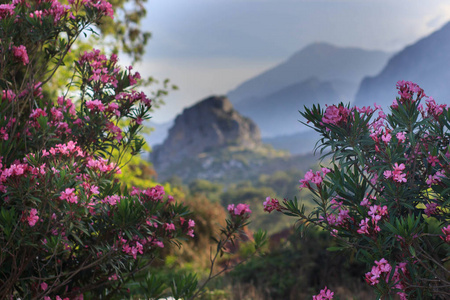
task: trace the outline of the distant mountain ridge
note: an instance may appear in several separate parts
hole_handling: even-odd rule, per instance
[[[396,82],[400,80],[412,81],[418,84],[424,89],[426,94],[435,98],[436,102],[441,103],[450,103],[450,22],[437,31],[409,46],[392,57],[389,61],[386,66],[378,75],[371,77],[366,77],[362,82],[356,95],[354,104],[360,106],[373,105],[374,102],[385,107],[389,106],[398,94],[395,87]]]
[[[382,68],[391,54],[380,51],[371,51],[348,47],[348,48],[339,47],[326,43],[314,43],[304,48],[293,55],[286,61],[271,69],[266,71],[259,75],[246,81],[227,94],[231,102],[235,104],[253,98],[263,97],[296,83],[306,80],[313,77],[323,81],[343,80],[351,84],[355,85],[355,91],[360,81],[364,76],[377,74]]]
[[[339,101],[339,97],[331,82],[324,82],[320,81],[316,78],[309,78],[307,80],[293,84],[264,97],[254,99],[241,102],[235,105],[236,109],[243,114],[249,117],[258,124],[264,137],[271,137],[283,134],[283,135],[292,134],[301,131],[303,126],[298,121],[301,117],[298,111],[303,109],[303,105],[311,106],[318,103],[322,105],[336,103]]]
[[[298,111],[313,104],[333,104],[341,102],[352,102],[360,81],[365,76],[379,72],[387,61],[390,54],[380,51],[369,51],[356,48],[346,48],[334,46],[326,43],[314,43],[297,52],[285,62],[241,84],[234,90],[228,93],[229,98],[239,112],[255,121],[261,129],[262,137],[266,138],[281,135],[290,135],[304,130],[298,122],[300,116]]]

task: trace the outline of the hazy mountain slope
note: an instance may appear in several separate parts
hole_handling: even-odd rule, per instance
[[[407,80],[412,81],[420,85],[424,89],[426,94],[435,98],[438,103],[450,103],[450,23],[447,23],[444,27],[428,36],[409,46],[391,58],[386,66],[379,75],[372,77],[368,77],[363,80],[356,96],[354,104],[360,106],[371,105],[375,102],[385,107],[391,104],[397,95],[395,85],[398,80]]]
[[[238,103],[235,106],[239,112],[255,121],[261,129],[261,133],[263,137],[271,137],[279,135],[288,135],[303,130],[303,125],[298,122],[301,117],[298,111],[304,109],[304,105],[311,106],[318,103],[323,104],[329,104],[338,103],[340,99],[331,82],[322,82],[315,78],[311,78],[301,82],[293,84],[267,96]]]
[[[229,92],[228,96],[231,102],[236,104],[246,99],[253,98],[260,98],[295,83],[300,82],[312,77],[316,77],[320,80],[326,81],[343,80],[357,85],[364,76],[377,74],[384,66],[390,55],[387,53],[379,51],[369,51],[356,48],[344,48],[338,47],[325,43],[315,43],[308,46],[296,53],[285,62],[241,84],[234,90]]]
[[[263,143],[271,145],[274,149],[281,150],[289,151],[293,155],[303,155],[309,153],[313,153],[315,145],[320,139],[322,135],[311,129],[310,130],[303,132],[290,135],[286,135],[269,138],[263,138]],[[318,151],[317,157],[320,157],[320,153]]]
[[[157,145],[158,144],[162,144],[165,139],[166,139],[168,134],[168,130],[173,126],[174,121],[170,121],[162,123],[157,123],[150,121],[149,121],[145,123],[145,126],[151,129],[151,131],[152,132],[143,134],[144,137],[147,143],[151,146]]]

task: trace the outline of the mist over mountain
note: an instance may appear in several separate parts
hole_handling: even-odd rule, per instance
[[[362,82],[356,96],[354,104],[360,106],[364,106],[371,105],[375,102],[385,107],[389,106],[398,94],[395,87],[397,80],[405,80],[414,82],[424,89],[426,94],[433,97],[439,103],[450,103],[450,23],[448,23],[439,30],[409,46],[392,57],[384,69],[377,75],[373,77],[366,77]]]
[[[346,85],[352,87],[355,91],[347,90],[341,97],[350,97],[355,92],[359,83],[364,76],[377,74],[384,66],[390,55],[390,54],[380,51],[371,51],[354,48],[346,48],[334,46],[326,43],[314,43],[297,52],[286,61],[275,67],[257,76],[246,81],[233,90],[228,93],[229,100],[235,104],[245,101],[252,101],[251,99],[264,97],[291,85],[308,79],[314,77],[324,81],[333,81],[337,80],[346,82]],[[349,101],[353,99],[342,99]]]
[[[263,143],[271,145],[274,149],[288,151],[293,155],[302,155],[309,154],[313,153],[317,142],[321,139],[321,134],[313,130],[309,130],[304,132],[296,133],[289,135],[284,135],[267,138],[262,139]],[[318,151],[314,157],[320,157],[320,153]]]
[[[320,81],[316,78],[310,78],[301,82],[293,84],[271,94],[262,97],[240,102],[235,105],[236,109],[244,115],[256,122],[261,130],[263,137],[272,137],[280,135],[288,135],[306,129],[298,120],[302,118],[298,111],[303,109],[304,105],[309,106],[320,103],[320,105],[338,103],[339,96],[331,82],[324,82]]]
[[[150,146],[154,146],[160,144],[164,143],[163,142],[167,137],[169,129],[173,126],[174,120],[172,120],[167,122],[161,123],[157,123],[150,121],[146,122],[145,126],[151,129],[151,133],[144,133],[143,135],[147,142]]]

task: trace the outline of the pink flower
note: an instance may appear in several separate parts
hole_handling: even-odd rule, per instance
[[[29,60],[27,52],[26,47],[22,45],[21,45],[18,47],[13,46],[13,53],[15,57],[16,58],[22,61],[24,65],[28,64],[29,62]]]
[[[328,106],[326,110],[322,119],[322,122],[327,124],[338,125],[338,124],[343,122],[345,123],[347,118],[349,114],[349,110],[346,108],[342,106],[337,107],[334,105],[330,106]]]
[[[91,110],[103,112],[105,110],[105,106],[103,104],[100,100],[95,100],[91,101],[87,101],[86,103],[86,107]]]
[[[404,143],[406,139],[405,132],[400,132],[396,134],[397,139],[402,143]]]
[[[172,223],[168,224],[170,223],[165,223],[164,226],[165,230],[168,231],[175,231],[175,225]]]
[[[379,279],[382,272],[381,271],[379,267],[375,266],[373,266],[371,271],[365,274],[366,280],[366,282],[370,284],[370,285],[374,285],[379,283]]]
[[[41,282],[41,287],[43,291],[47,290],[48,286],[48,284],[44,282],[42,284]]]
[[[263,203],[264,207],[264,211],[269,212],[269,213],[274,210],[281,211],[281,207],[278,200],[273,198],[267,197],[265,202]]]
[[[33,209],[35,208],[31,209],[30,214],[27,218],[28,223],[30,227],[36,226],[35,225],[38,220],[39,220],[39,216],[36,214],[38,214],[37,209]]]
[[[429,203],[425,204],[426,208],[425,207],[424,213],[429,217],[434,214],[436,213],[437,205],[438,207],[437,203]]]
[[[333,298],[334,293],[325,286],[325,288],[321,290],[319,294],[315,296],[313,296],[313,300],[332,300]]]
[[[362,206],[369,207],[370,205],[369,199],[368,198],[364,198],[361,202],[360,205]]]
[[[381,138],[384,143],[387,144],[389,143],[392,137],[389,133],[384,133],[386,134],[383,134]]]
[[[234,212],[235,215],[244,215],[246,213],[250,214],[251,212],[251,211],[248,204],[238,204],[235,209]]]
[[[32,112],[29,117],[33,119],[36,119],[41,116],[47,116],[47,113],[41,109],[39,108],[32,110]]]
[[[401,172],[405,169],[405,165],[403,163],[399,165],[397,164],[399,163],[395,163],[394,166],[394,170],[392,174],[393,176],[394,181],[399,182],[407,182],[406,176],[407,175]]]
[[[310,182],[314,175],[314,174],[312,170],[310,169],[305,175],[304,179],[301,179],[299,182],[303,184],[299,187],[302,188],[308,188],[309,186],[309,180]]]
[[[233,204],[229,204],[231,205],[228,205],[227,209],[229,212],[231,216],[243,216],[246,218],[248,218],[250,213],[253,212],[249,209],[249,205],[247,204],[237,204],[236,206]]]
[[[97,186],[93,185],[90,187],[90,189],[91,193],[97,195],[99,194],[99,188]]]
[[[59,199],[64,200],[65,200],[70,203],[78,203],[77,198],[77,197],[74,193],[75,189],[73,188],[66,188],[64,192],[61,192]]]
[[[117,274],[114,274],[108,278],[108,280],[113,281],[119,280],[118,279],[118,278]]]
[[[117,195],[113,195],[109,196],[106,196],[104,200],[102,200],[102,203],[107,203],[112,206],[114,206],[118,203],[120,202],[120,197]]]
[[[14,13],[15,5],[13,4],[0,4],[0,20],[4,19],[5,18],[13,15]]]
[[[164,248],[164,246],[163,242],[156,240],[157,241],[153,241],[153,245],[156,245],[157,247]]]
[[[450,243],[450,225],[447,226],[442,228],[442,231],[445,236],[445,238],[443,237],[441,237],[441,239],[448,243]]]
[[[369,226],[369,224],[368,224],[370,220],[369,218],[362,219],[359,225],[359,230],[358,228],[357,233],[362,234],[369,234],[368,230]]]
[[[311,180],[311,182],[317,184],[315,185],[320,185],[323,181],[323,179],[321,175],[320,176],[320,172],[316,172],[316,173]]]
[[[429,163],[433,166],[436,166],[436,163],[439,163],[439,160],[437,156],[434,156],[429,153],[427,154],[429,155],[427,159],[428,163]]]
[[[149,200],[156,202],[160,202],[163,200],[165,193],[164,187],[159,185],[154,186],[154,187],[146,189],[143,193],[151,199]]]
[[[384,177],[387,179],[391,178],[392,176],[392,172],[389,170],[387,170],[383,172]]]

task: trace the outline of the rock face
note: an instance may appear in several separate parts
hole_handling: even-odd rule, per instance
[[[260,131],[254,122],[249,119],[242,116],[234,109],[230,101],[225,96],[212,96],[183,111],[183,113],[176,118],[173,127],[169,130],[169,134],[163,144],[155,147],[151,157],[151,159],[157,171],[165,169],[171,164],[179,162],[186,158],[193,158],[202,153],[229,146],[237,146],[249,149],[253,149],[261,145]]]

